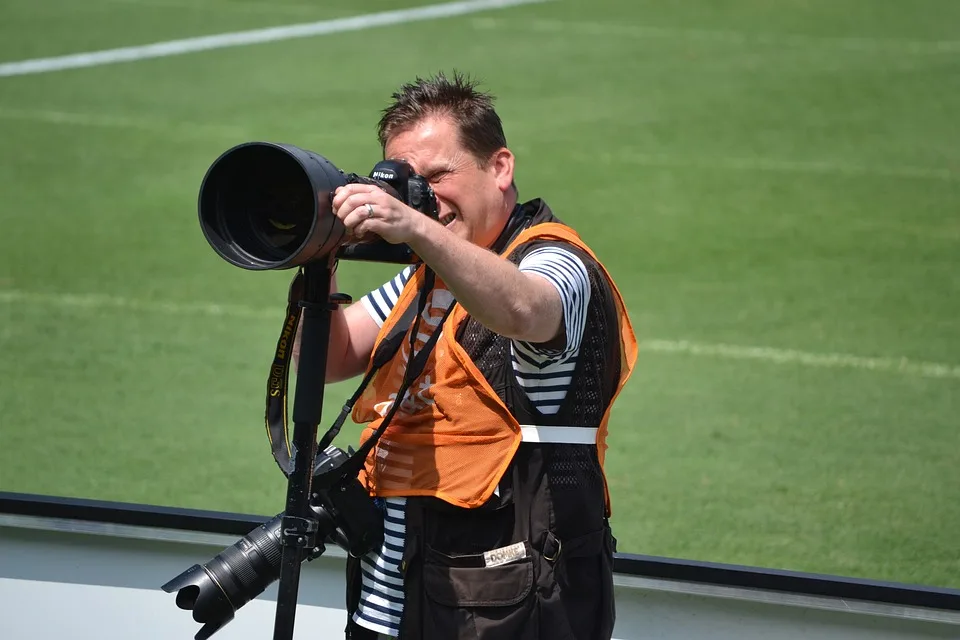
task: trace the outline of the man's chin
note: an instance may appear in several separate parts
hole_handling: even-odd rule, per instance
[[[473,242],[469,228],[465,226],[459,218],[457,218],[444,227],[456,236],[469,242]]]

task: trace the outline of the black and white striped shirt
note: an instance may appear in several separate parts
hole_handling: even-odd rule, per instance
[[[586,268],[578,257],[569,251],[555,246],[546,246],[531,251],[520,261],[519,268],[524,273],[534,273],[547,279],[558,291],[562,299],[566,340],[562,348],[550,350],[518,340],[511,343],[511,359],[514,372],[535,408],[545,414],[553,414],[558,411],[570,385],[586,321],[586,315],[591,293]],[[385,533],[383,545],[379,551],[369,553],[361,560],[362,580],[361,602],[353,617],[356,623],[384,635],[397,637],[403,608],[403,580],[398,568],[402,556],[405,534],[405,498],[388,498],[383,500],[385,507]],[[382,286],[363,297],[361,301],[378,325],[382,326],[415,268],[411,265]],[[450,299],[433,295],[432,299]]]

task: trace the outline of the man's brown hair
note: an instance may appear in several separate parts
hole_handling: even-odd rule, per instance
[[[378,126],[378,136],[381,148],[385,149],[388,140],[397,134],[410,129],[428,116],[448,116],[457,125],[461,143],[474,157],[481,167],[485,166],[495,151],[507,146],[501,120],[493,106],[495,98],[490,93],[478,90],[478,82],[454,70],[453,77],[449,79],[441,72],[430,78],[417,77],[415,81],[403,85],[392,96],[393,102],[383,110]]]

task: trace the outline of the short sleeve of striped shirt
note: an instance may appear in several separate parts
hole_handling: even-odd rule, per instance
[[[415,265],[410,265],[402,270],[398,275],[375,290],[361,298],[361,302],[375,321],[378,327],[381,327],[398,300],[401,292],[407,282],[415,271]]]
[[[522,272],[540,275],[550,282],[559,293],[562,301],[565,333],[565,343],[560,349],[546,349],[542,346],[516,340],[512,342],[511,356],[514,372],[519,383],[536,409],[544,414],[555,414],[559,409],[571,383],[584,331],[591,290],[589,278],[585,267],[581,259],[570,251],[558,246],[545,246],[533,250],[522,259],[519,267]]]

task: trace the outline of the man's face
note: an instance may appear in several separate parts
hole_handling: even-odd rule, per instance
[[[388,159],[405,160],[421,175],[428,179],[437,196],[440,222],[456,235],[481,246],[488,247],[496,240],[512,210],[514,199],[511,187],[513,179],[513,156],[506,148],[496,152],[484,168],[479,165],[477,159],[461,145],[457,126],[447,116],[429,116],[412,127],[396,134],[387,141],[384,155]]]

